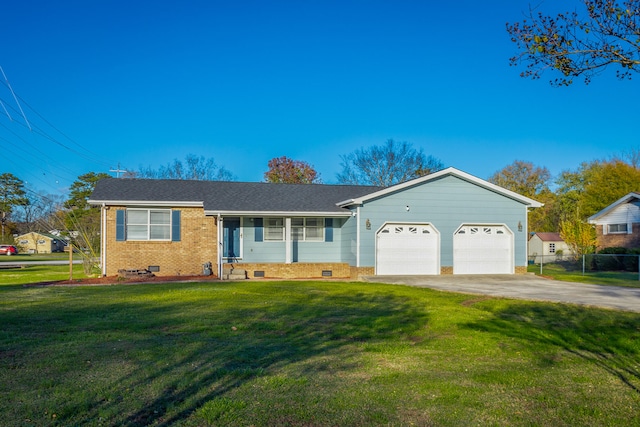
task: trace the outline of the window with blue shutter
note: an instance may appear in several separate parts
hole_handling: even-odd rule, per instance
[[[125,232],[126,228],[125,219],[126,219],[125,215],[126,211],[124,210],[116,210],[116,241],[124,241],[126,238],[126,234]]]
[[[263,222],[263,218],[254,218],[255,237],[255,241],[258,242],[262,242],[264,239]]]
[[[333,242],[333,218],[325,218],[325,242]]]
[[[181,211],[177,210],[173,210],[175,211],[172,211],[172,225],[171,240],[175,242],[179,242],[181,239],[180,232],[181,234]]]

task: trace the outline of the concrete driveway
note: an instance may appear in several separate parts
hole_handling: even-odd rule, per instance
[[[640,312],[640,288],[632,288],[574,283],[551,280],[532,275],[451,275],[429,276],[368,276],[363,279],[370,282],[407,285],[461,293],[489,295],[491,296],[530,300],[568,303],[627,311]]]

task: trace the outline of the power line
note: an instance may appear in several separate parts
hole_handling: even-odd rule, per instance
[[[31,127],[28,120],[27,119],[26,115],[25,115],[13,89],[10,84],[2,67],[0,65],[0,71],[1,71],[4,78],[7,86],[11,92],[25,121],[25,122],[29,128],[30,129],[32,128]]]

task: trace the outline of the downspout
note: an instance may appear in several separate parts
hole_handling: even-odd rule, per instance
[[[217,216],[217,245],[218,243],[217,252],[217,257],[218,275],[218,279],[222,280],[223,267],[222,266],[222,243],[223,245],[221,233],[222,227],[222,218],[219,212]]]
[[[106,221],[107,217],[106,210],[106,205],[104,202],[101,207],[101,228],[102,228],[100,237],[101,243],[100,242],[101,252],[101,266],[102,276],[106,276],[106,234],[107,228]]]
[[[528,254],[529,247],[528,243],[529,239],[528,218],[529,207],[525,205],[525,220],[524,229],[525,235],[524,239],[525,253],[525,259],[524,261],[525,269],[528,269],[529,257],[529,252]],[[544,250],[542,250],[540,254],[544,254]],[[514,263],[514,274],[515,272],[515,261]],[[542,259],[544,258],[541,258],[541,266],[542,264]],[[544,244],[543,247],[544,249]]]
[[[360,256],[361,233],[360,206],[357,206],[356,209],[356,267],[361,267]]]
[[[286,217],[285,220],[285,264],[292,264],[292,251],[291,228],[291,217]]]

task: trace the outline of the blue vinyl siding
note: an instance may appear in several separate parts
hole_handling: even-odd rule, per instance
[[[242,262],[249,262],[284,263],[286,258],[286,247],[284,241],[265,241],[260,238],[262,234],[262,221],[256,221],[256,218],[243,218],[243,253]],[[342,254],[341,227],[345,220],[341,218],[333,218],[331,227],[332,241],[292,242],[292,253],[294,262],[344,262]]]
[[[361,209],[361,253],[361,266],[375,266],[375,236],[378,229],[386,222],[428,222],[433,224],[441,233],[441,266],[453,266],[453,234],[461,224],[477,223],[506,224],[514,234],[515,266],[526,266],[526,208],[523,204],[453,176],[446,176],[438,180],[432,181],[368,202]],[[371,230],[365,230],[366,218],[371,221]],[[523,232],[518,232],[518,222],[522,222]]]

